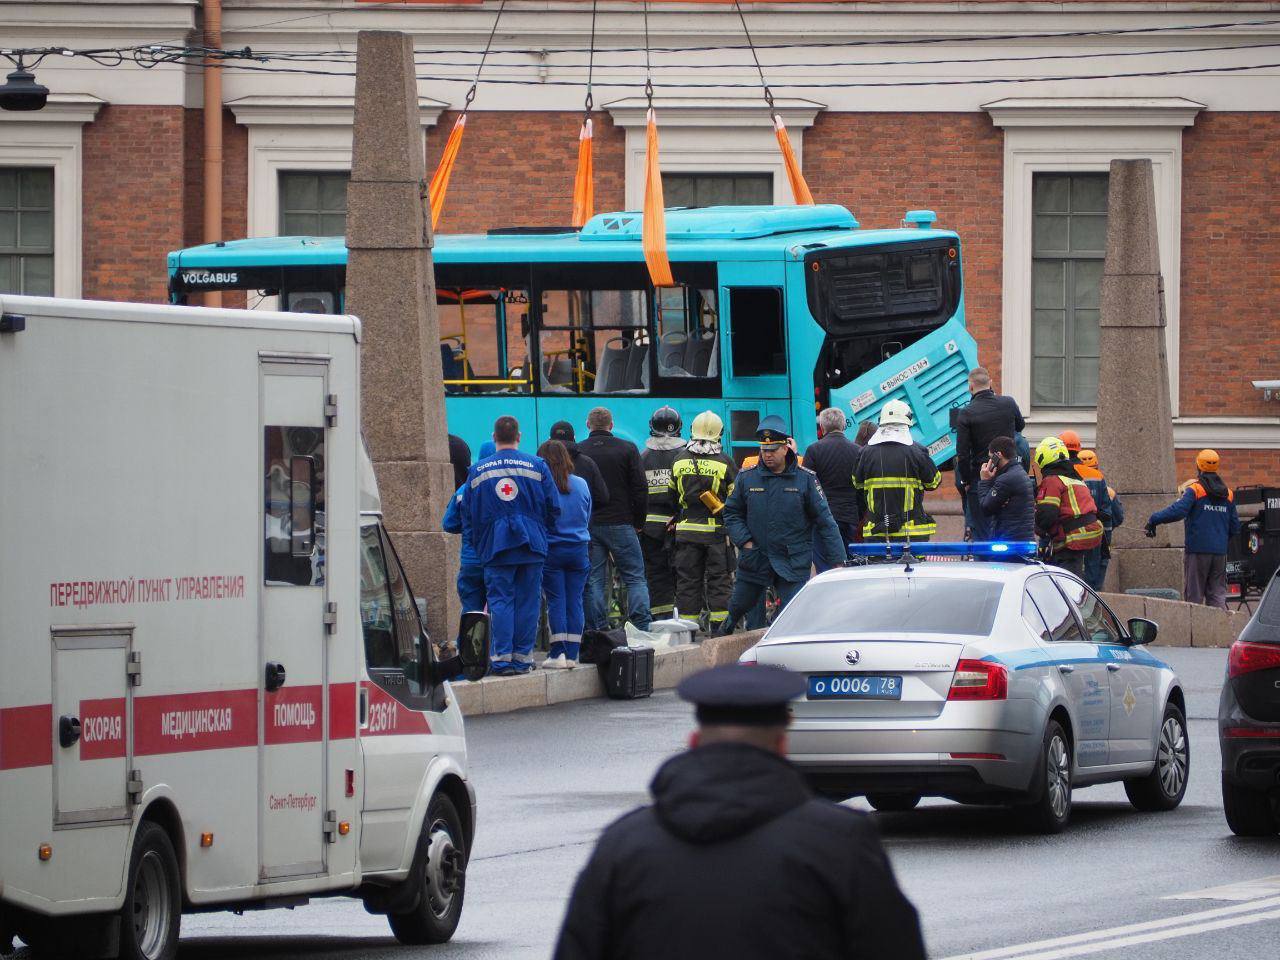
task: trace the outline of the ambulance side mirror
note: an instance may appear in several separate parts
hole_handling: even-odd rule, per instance
[[[462,666],[462,671],[468,680],[478,680],[484,677],[487,672],[489,664],[490,628],[490,618],[487,613],[475,611],[463,612],[460,620],[458,634],[458,656]]]

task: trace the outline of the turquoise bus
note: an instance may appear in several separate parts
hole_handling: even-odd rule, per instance
[[[756,426],[765,415],[779,414],[789,423],[801,450],[816,437],[815,411],[837,405],[856,423],[875,416],[884,402],[898,397],[911,405],[917,422],[913,432],[940,465],[955,455],[951,411],[967,402],[966,374],[977,362],[977,344],[965,328],[960,240],[954,232],[935,228],[931,211],[909,211],[898,229],[864,230],[841,205],[720,207],[667,210],[666,227],[675,288],[652,288],[641,249],[641,216],[634,212],[599,214],[582,228],[503,228],[480,235],[438,235],[434,259],[449,429],[477,450],[501,414],[517,416],[530,451],[557,420],[568,420],[583,437],[587,412],[599,404],[612,409],[616,433],[643,446],[650,414],[664,403],[677,409],[687,425],[702,410],[715,409],[726,423],[726,446],[740,459],[753,451]],[[342,238],[280,237],[231,241],[179,250],[168,256],[171,298],[176,303],[208,290],[245,290],[279,298],[279,308],[299,312],[343,312],[347,252]]]

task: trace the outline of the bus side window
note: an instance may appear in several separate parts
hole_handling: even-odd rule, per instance
[[[540,366],[540,385],[543,393],[591,394],[622,393],[641,394],[649,391],[649,350],[648,297],[646,291],[637,289],[544,289],[542,293],[541,318],[539,326]]]
[[[718,316],[714,291],[688,286],[657,289],[657,334],[656,353],[658,377],[669,378],[718,379]]]
[[[284,308],[286,312],[321,314],[335,314],[337,310],[333,293],[325,291],[291,291],[286,296],[286,303]]]
[[[735,287],[729,289],[733,377],[744,377],[786,374],[786,360],[785,331],[782,304],[782,290],[770,287]]]
[[[440,349],[446,394],[463,395],[530,392],[527,374],[528,345],[517,318],[521,303],[527,303],[527,292],[496,289],[438,288],[437,299],[441,342]]]

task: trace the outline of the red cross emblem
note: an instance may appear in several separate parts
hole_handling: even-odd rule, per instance
[[[513,480],[509,478],[504,478],[499,480],[496,486],[496,493],[501,500],[509,502],[515,499],[519,493],[518,488]]]

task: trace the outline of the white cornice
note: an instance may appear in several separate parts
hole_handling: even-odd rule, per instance
[[[1155,98],[1078,98],[1007,98],[984,104],[980,107],[990,115],[994,124],[999,127],[1068,127],[1139,126],[1186,127],[1193,124],[1198,113],[1206,108],[1205,104],[1179,97]]]
[[[45,107],[37,111],[0,111],[0,122],[27,122],[77,124],[84,124],[93,121],[101,107],[107,103],[103,99],[87,94],[50,93]]]
[[[1173,418],[1174,447],[1180,449],[1197,449],[1208,447],[1223,449],[1259,449],[1280,450],[1280,417],[1198,417],[1191,416]],[[1058,411],[1033,412],[1027,415],[1026,437],[1033,443],[1045,436],[1060,434],[1062,430],[1069,428],[1077,430],[1087,445],[1096,442],[1096,409],[1081,409],[1068,412]]]
[[[656,97],[653,104],[663,127],[767,127],[770,119],[769,107],[759,98],[724,99],[716,100],[701,98],[666,98]],[[775,100],[776,110],[790,129],[804,129],[812,126],[818,113],[825,108],[825,104],[803,99],[780,98]],[[647,101],[642,96],[617,100],[603,105],[619,127],[640,127],[646,123]]]
[[[248,126],[352,126],[354,117],[354,97],[288,97],[259,95],[242,97],[228,102],[225,106],[232,111],[237,123]],[[425,127],[435,126],[441,112],[449,107],[448,103],[425,97],[418,97],[420,123]]]

